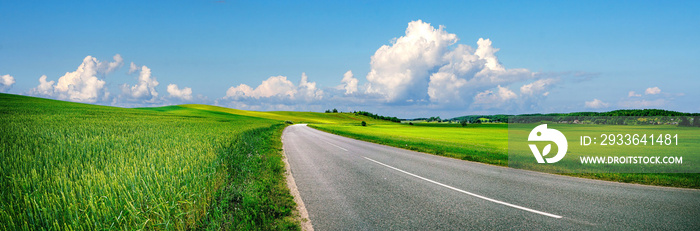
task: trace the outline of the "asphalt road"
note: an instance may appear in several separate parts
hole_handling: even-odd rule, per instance
[[[300,194],[315,230],[491,230],[495,229],[600,230],[700,230],[700,190],[680,189],[600,181],[555,175],[507,168],[447,158],[360,141],[319,131],[304,125],[294,125],[285,129],[282,137],[284,149]]]

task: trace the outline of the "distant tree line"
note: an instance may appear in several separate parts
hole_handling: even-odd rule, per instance
[[[641,110],[637,109],[630,109],[626,110],[618,110],[607,112],[584,112],[562,113],[536,114],[523,114],[518,116],[700,116],[700,113],[687,113],[672,111],[657,109],[645,109]]]
[[[626,125],[649,124],[655,125],[662,124],[684,126],[688,127],[692,126],[696,127],[700,127],[700,113],[687,113],[655,109],[646,109],[642,110],[619,110],[607,112],[586,112],[564,113],[538,114],[533,114],[521,115],[514,118],[518,121],[509,121],[516,123],[528,123],[544,121],[550,121],[558,123],[580,123],[595,124]]]
[[[470,115],[457,117],[449,119],[442,119],[438,116],[426,118],[403,119],[407,121],[448,122],[457,122],[464,126],[468,124],[491,123],[506,123],[510,122],[519,123],[531,123],[545,121],[550,121],[560,123],[574,123],[607,124],[621,125],[644,124],[674,124],[680,126],[691,127],[700,127],[700,113],[688,113],[656,109],[628,109],[605,112],[585,112],[534,114],[521,114],[516,117],[517,121],[509,121],[509,117],[514,116],[501,114],[495,115]],[[403,120],[396,117],[383,116],[364,111],[354,111],[354,115],[361,115],[376,119],[384,120],[398,123]],[[326,113],[340,113],[336,108],[324,111]],[[655,118],[639,119],[643,117],[653,117]]]
[[[641,110],[635,109],[629,110],[618,110],[607,112],[575,112],[571,113],[525,114],[517,115],[518,121],[510,121],[511,122],[521,123],[538,122],[544,120],[556,122],[580,120],[592,120],[591,123],[596,123],[615,124],[626,124],[631,121],[631,117],[669,117],[655,122],[672,123],[678,123],[679,126],[696,126],[700,127],[700,113],[687,113],[672,111],[657,109],[645,109]],[[487,119],[491,122],[500,122],[509,123],[509,118],[514,115],[471,115],[467,116],[456,117],[450,120],[463,121],[470,123],[476,123],[483,122],[482,119]],[[629,117],[627,118],[610,118],[608,117]],[[677,117],[681,121],[675,121]]]
[[[398,123],[402,122],[400,121],[402,120],[396,117],[383,116],[376,114],[371,113],[366,111],[354,111],[353,113],[356,115],[360,115],[369,117],[375,119],[384,120]],[[334,109],[330,110],[332,109],[325,110],[325,113],[339,113],[339,112],[335,107]]]
[[[506,123],[508,122],[508,117],[511,115],[468,115],[470,116],[466,116],[456,117],[450,120],[457,121],[458,121],[463,124],[469,123],[469,124],[486,122],[501,123],[501,122]]]
[[[418,121],[435,122],[445,122],[450,121],[446,119],[444,120],[439,117],[441,116],[438,116],[436,117],[422,118],[406,119],[406,121]]]
[[[696,116],[692,117],[688,116],[519,116],[511,118],[510,123],[531,123],[544,122],[563,123],[586,124],[596,124],[619,125],[676,125],[686,127],[700,127],[700,116]]]
[[[395,117],[383,116],[375,114],[365,111],[355,111],[354,114],[356,115],[360,115],[370,117],[370,118],[383,120],[399,123],[402,121],[399,118]]]

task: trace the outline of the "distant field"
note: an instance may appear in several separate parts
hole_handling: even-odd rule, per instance
[[[464,128],[457,124],[418,123],[412,126],[405,124],[391,123],[393,124],[371,124],[365,127],[355,124],[312,124],[311,127],[337,134],[388,145],[461,159],[506,166],[508,162],[507,147],[507,124],[488,124],[472,125],[468,128]]]
[[[312,124],[311,127],[336,134],[358,139],[392,146],[466,160],[475,161],[497,165],[508,166],[508,124],[470,124],[465,127],[455,123],[417,123],[413,125],[393,123],[395,124],[371,124],[365,128],[357,124]],[[690,188],[700,188],[700,174],[696,173],[562,173],[560,174],[588,178],[633,183]],[[682,135],[698,137],[700,133],[697,128],[681,128]],[[606,129],[594,126],[606,126],[604,125],[586,126],[588,131]],[[683,150],[690,152],[695,150],[687,150],[690,146],[682,146]],[[570,143],[577,143],[579,140],[570,140]],[[662,128],[668,129],[668,125]]]
[[[264,118],[281,121],[290,121],[296,123],[308,123],[331,124],[358,124],[362,121],[365,121],[369,123],[380,124],[393,124],[387,121],[368,118],[368,117],[356,115],[353,113],[329,113],[307,112],[274,111],[269,112],[251,111],[241,110],[215,106],[196,104],[188,104],[186,105],[180,105],[180,107],[227,113],[239,115]]]
[[[299,229],[292,217],[294,203],[285,185],[279,137],[284,126],[281,122],[267,119],[213,112],[181,107],[153,108],[144,110],[99,106],[4,94],[0,94],[0,186],[0,230],[78,229],[83,230],[122,229],[126,230],[147,229],[191,229],[195,228],[228,229]]]

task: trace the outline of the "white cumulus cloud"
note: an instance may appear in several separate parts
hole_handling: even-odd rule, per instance
[[[520,89],[521,94],[533,96],[534,95],[541,95],[545,96],[549,94],[549,93],[550,92],[546,91],[547,87],[555,83],[556,83],[557,80],[552,78],[547,78],[549,79],[541,79],[529,84],[523,85]]]
[[[352,94],[358,91],[358,79],[354,78],[354,76],[351,70],[348,70],[343,76],[343,77],[341,81],[342,85],[340,85],[341,88],[345,90],[345,94],[347,95]]]
[[[29,93],[30,95],[47,96],[53,96],[54,89],[53,86],[55,82],[56,81],[47,81],[47,77],[46,75],[42,75],[39,79],[40,84],[35,88],[31,89]]]
[[[354,104],[379,106],[394,105],[412,106],[421,105],[434,109],[451,108],[469,108],[498,109],[506,107],[535,108],[545,98],[560,80],[560,74],[543,74],[520,68],[506,68],[499,60],[496,54],[499,50],[490,39],[481,38],[476,41],[476,48],[458,43],[457,35],[447,32],[444,26],[435,27],[428,23],[418,20],[409,22],[404,34],[392,40],[390,44],[381,46],[371,57],[370,70],[366,76],[367,83],[361,86],[352,71],[347,71],[338,85],[323,92],[303,74],[301,82],[296,86],[284,76],[273,76],[264,81],[258,86],[251,86],[244,84],[230,87],[223,98],[217,102],[227,101],[231,105],[244,106],[248,108],[270,108],[262,105],[271,104],[289,106],[304,101],[305,105]],[[511,90],[520,88],[518,93]]]
[[[4,75],[0,76],[0,92],[5,92],[10,89],[15,82],[15,81],[14,77],[8,74],[6,75]]]
[[[114,62],[100,62],[98,65],[99,70],[100,68],[100,72],[105,73],[105,74],[110,73],[117,69],[123,65],[123,59],[120,54],[117,54],[113,56]]]
[[[479,38],[476,49],[463,44],[455,44],[459,41],[457,35],[448,33],[442,25],[437,28],[428,23],[418,20],[409,23],[404,35],[394,40],[391,44],[380,47],[371,58],[370,71],[366,77],[368,82],[366,93],[372,95],[379,95],[383,102],[411,104],[427,102],[437,107],[451,105],[463,106],[472,104],[477,95],[489,89],[501,89],[497,86],[507,86],[514,83],[530,79],[537,79],[534,73],[526,69],[506,69],[499,61],[496,55],[499,49],[493,47],[490,39]],[[543,80],[525,88],[524,94],[533,94],[537,91],[540,97],[548,95],[546,91],[540,92],[556,82],[552,80]]]
[[[132,62],[131,61],[130,66],[128,72],[128,74],[132,74],[139,70],[140,68],[139,66]]]
[[[641,97],[641,94],[637,94],[635,91],[631,91],[629,92],[628,93],[628,97]]]
[[[459,78],[456,74],[448,72],[439,72],[430,76],[430,81],[428,90],[428,94],[432,102],[439,104],[460,103],[464,101],[464,95],[472,94],[470,90],[468,89],[464,89],[467,84],[467,79]]]
[[[661,91],[661,89],[657,87],[652,87],[654,88],[648,88],[645,90],[645,94],[651,95],[655,95],[660,93]]]
[[[474,101],[473,106],[478,106],[485,109],[502,107],[502,106],[510,101],[517,99],[517,94],[506,87],[501,87],[499,84],[495,90],[488,90],[479,93],[474,96]]]
[[[375,93],[383,96],[386,101],[393,102],[412,100],[421,100],[427,97],[426,90],[429,82],[430,70],[445,63],[445,55],[448,51],[448,46],[457,42],[457,36],[446,32],[442,26],[436,29],[429,24],[418,20],[409,23],[404,36],[395,39],[391,45],[385,45],[379,48],[371,58],[371,69],[366,78],[369,83],[368,93]]]
[[[467,100],[486,89],[491,89],[501,85],[507,85],[528,79],[535,78],[534,74],[526,69],[505,69],[498,60],[495,54],[499,49],[493,48],[492,43],[489,39],[479,39],[477,42],[478,46],[476,50],[468,46],[460,44],[452,51],[445,55],[447,63],[439,68],[438,72],[434,73],[430,76],[430,80],[428,92],[431,102],[439,104],[448,104],[452,103],[465,104],[471,103]],[[531,90],[543,90],[547,87],[555,82],[554,80],[547,80],[532,86],[538,89],[531,89],[526,87],[525,91]],[[526,94],[535,93],[530,91]]]
[[[156,101],[158,96],[158,92],[155,88],[160,84],[155,78],[151,76],[151,69],[144,65],[137,69],[139,73],[137,78],[138,82],[137,84],[130,86],[128,84],[124,84],[121,86],[123,95],[130,101],[142,101],[147,103],[151,103]],[[132,61],[130,70],[135,66]]]
[[[594,100],[585,102],[585,107],[587,108],[598,109],[605,108],[609,107],[610,103],[606,103],[598,99],[594,99]]]
[[[249,86],[245,84],[241,84],[235,87],[231,87],[227,90],[226,95],[223,99],[230,99],[237,100],[242,98],[251,97],[252,97],[254,89]]]
[[[101,99],[105,99],[109,96],[109,92],[104,89],[105,81],[99,78],[98,75],[103,75],[111,72],[123,64],[123,58],[118,54],[113,57],[115,62],[101,62],[94,57],[90,56],[85,57],[81,65],[74,72],[68,72],[57,80],[59,82],[47,81],[45,75],[39,78],[40,85],[30,90],[29,94],[39,95],[78,102],[93,103]]]
[[[309,82],[306,74],[302,72],[302,76],[298,86],[296,86],[285,76],[273,76],[264,81],[254,89],[246,84],[241,84],[235,87],[229,88],[224,99],[230,99],[237,100],[247,98],[253,98],[257,99],[266,98],[276,98],[284,100],[295,100],[297,99],[307,101],[320,100],[323,96],[323,91],[317,88],[315,82]]]
[[[185,87],[181,89],[180,90],[176,84],[169,84],[167,87],[167,93],[168,91],[170,97],[176,98],[187,101],[192,100],[192,89],[188,87]]]
[[[301,80],[297,86],[285,76],[273,76],[261,82],[261,84],[254,88],[245,84],[240,84],[234,87],[230,87],[223,98],[217,101],[218,104],[233,106],[247,109],[258,110],[272,109],[277,110],[297,106],[313,104],[322,101],[325,92],[316,86],[316,82],[312,82],[308,80],[308,76],[302,72]]]
[[[316,83],[314,82],[309,82],[306,74],[302,72],[302,76],[300,82],[298,86],[297,94],[296,98],[297,97],[306,101],[306,102],[310,102],[315,100],[319,100],[323,98],[323,91],[317,88],[316,87]]]
[[[235,87],[228,88],[225,98],[239,99],[241,98],[250,97],[258,99],[276,96],[289,97],[293,97],[296,93],[296,88],[292,82],[288,80],[286,76],[274,76],[269,78],[266,80],[262,81],[262,83],[254,89],[249,86],[245,84],[241,84]]]

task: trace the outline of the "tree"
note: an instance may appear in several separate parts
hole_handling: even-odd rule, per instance
[[[334,108],[332,112],[334,113],[338,113],[338,110]]]
[[[361,124],[362,126],[366,126],[368,124],[364,121],[362,121]]]
[[[331,109],[330,111],[329,109],[324,112],[326,113],[331,113]]]
[[[400,123],[401,121],[399,118],[395,117],[383,116],[379,115],[364,111],[358,111],[354,114],[357,115],[366,116],[374,119],[378,119],[385,120],[393,122]]]
[[[465,120],[461,120],[463,121],[460,121],[461,126],[463,127],[467,126],[467,121]]]

